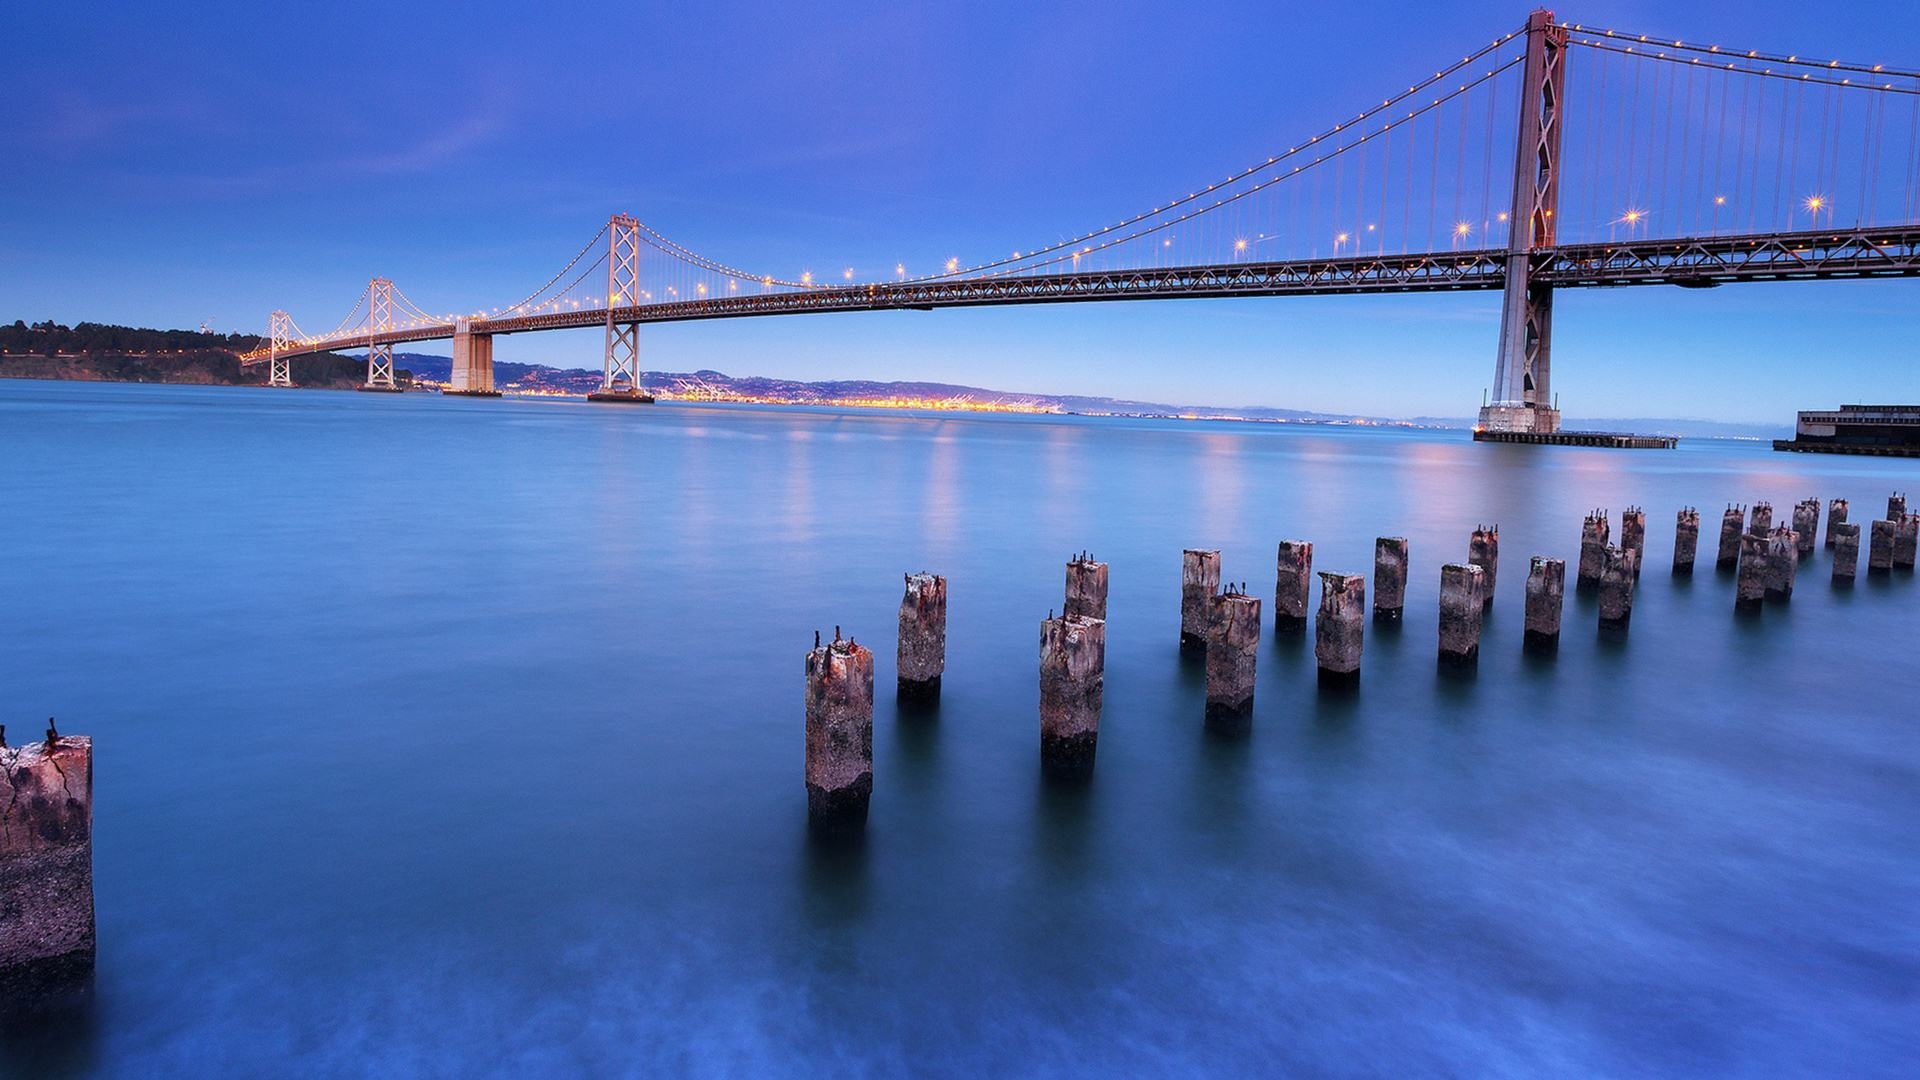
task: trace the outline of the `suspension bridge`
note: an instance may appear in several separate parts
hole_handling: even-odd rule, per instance
[[[309,336],[283,310],[272,313],[269,336],[242,363],[267,365],[271,385],[292,385],[291,361],[305,355],[367,349],[367,389],[394,389],[393,346],[451,338],[454,392],[492,393],[492,337],[504,334],[604,326],[604,371],[598,400],[647,400],[638,357],[641,324],[766,315],[1144,299],[1502,290],[1503,302],[1491,392],[1479,421],[1485,432],[1553,434],[1560,422],[1551,386],[1552,303],[1558,289],[1660,284],[1702,288],[1741,282],[1912,276],[1920,272],[1920,71],[1662,38],[1559,21],[1545,10],[1454,63],[1268,158],[1112,223],[968,263],[951,256],[864,273],[755,273],[692,251],[629,215],[616,214],[540,288],[502,305],[436,315],[415,304],[388,279],[373,278],[334,330]]]

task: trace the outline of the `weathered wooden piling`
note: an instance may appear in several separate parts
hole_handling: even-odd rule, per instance
[[[58,736],[50,720],[45,739],[14,748],[6,744],[4,725],[0,727],[0,1010],[29,1009],[47,998],[87,986],[95,965],[95,924],[91,858],[92,796],[91,739],[85,736]]]
[[[1769,538],[1748,533],[1741,534],[1740,553],[1737,571],[1735,610],[1739,612],[1758,611],[1762,605],[1770,572],[1768,566]]]
[[[1829,524],[1828,539],[1833,548],[1832,582],[1851,584],[1856,576],[1859,552],[1859,525],[1843,522]]]
[[[1220,591],[1220,553],[1216,550],[1187,549],[1183,553],[1180,642],[1181,650],[1188,653],[1204,651],[1210,599]]]
[[[1825,546],[1829,548],[1836,548],[1836,543],[1834,531],[1836,527],[1847,522],[1849,506],[1847,499],[1837,498],[1829,501],[1827,513],[1827,530]],[[1856,550],[1857,548],[1857,527],[1856,529]]]
[[[850,639],[842,640],[837,627],[834,641],[822,645],[816,632],[816,645],[806,658],[806,784],[810,825],[823,830],[857,830],[865,825],[872,788],[872,724],[874,669],[871,651]]]
[[[1319,680],[1322,685],[1350,685],[1359,682],[1366,610],[1365,580],[1363,576],[1321,572],[1319,576],[1322,587],[1316,622],[1315,649]]]
[[[1646,520],[1644,510],[1637,506],[1630,506],[1623,512],[1622,519],[1621,550],[1634,552],[1633,572],[1637,574],[1644,559]]]
[[[1769,502],[1757,502],[1751,509],[1748,525],[1748,532],[1753,535],[1766,538],[1772,530],[1772,509]]]
[[[1247,727],[1252,715],[1257,657],[1261,621],[1259,600],[1231,589],[1211,599],[1211,611],[1205,663],[1206,679],[1205,719],[1208,725],[1225,730],[1238,730]]]
[[[1408,567],[1408,540],[1403,537],[1378,537],[1376,542],[1373,596],[1373,620],[1379,623],[1399,623],[1403,616]]]
[[[1485,571],[1480,565],[1471,564],[1443,564],[1441,571],[1439,610],[1439,660],[1448,667],[1467,668],[1476,666],[1485,609],[1483,594],[1486,585]]]
[[[1890,521],[1896,521],[1906,513],[1906,497],[1904,493],[1896,492],[1889,496],[1887,507],[1886,519]]]
[[[1772,529],[1768,536],[1767,571],[1765,586],[1765,599],[1770,602],[1789,600],[1793,591],[1799,559],[1799,540],[1794,530],[1783,525]]]
[[[1903,514],[1895,522],[1892,563],[1895,569],[1913,570],[1916,566],[1916,556],[1920,554],[1920,514]]]
[[[947,614],[947,584],[944,577],[924,572],[905,576],[905,590],[900,608],[897,653],[897,698],[910,701],[935,699],[939,696],[943,672]]]
[[[1811,555],[1815,547],[1820,511],[1820,501],[1816,498],[1810,498],[1796,503],[1792,518],[1792,529],[1795,534],[1798,554],[1802,557]]]
[[[1565,560],[1534,556],[1531,561],[1526,590],[1525,632],[1523,642],[1524,650],[1532,652],[1551,652],[1556,650],[1560,634],[1564,592]]]
[[[1741,537],[1745,530],[1745,512],[1743,507],[1731,505],[1724,512],[1716,559],[1716,569],[1721,571],[1732,570],[1737,566],[1741,551]]]
[[[1599,592],[1599,625],[1602,630],[1625,631],[1630,621],[1640,553],[1638,549],[1608,547],[1606,551]]]
[[[1064,614],[1104,620],[1107,614],[1107,605],[1109,573],[1107,564],[1092,560],[1085,551],[1067,563]]]
[[[1672,573],[1677,576],[1690,575],[1693,571],[1697,552],[1699,532],[1699,514],[1696,508],[1686,507],[1678,511],[1676,519],[1675,544],[1672,568]]]
[[[1071,614],[1045,620],[1041,629],[1040,658],[1040,713],[1042,770],[1056,776],[1084,776],[1093,770],[1103,696],[1104,670],[1104,621]]]
[[[1889,573],[1893,566],[1893,557],[1897,527],[1894,521],[1883,519],[1878,519],[1871,522],[1869,541],[1868,570],[1870,575]]]
[[[1596,509],[1588,514],[1583,524],[1580,556],[1576,585],[1580,590],[1597,589],[1605,564],[1605,552],[1610,540],[1610,527],[1607,512],[1601,509]]]
[[[1276,632],[1302,633],[1308,622],[1311,595],[1313,547],[1310,541],[1282,540],[1278,544],[1274,609]]]
[[[1485,608],[1493,605],[1497,572],[1499,537],[1497,524],[1491,527],[1481,526],[1475,529],[1470,538],[1468,564],[1479,567],[1483,571],[1480,586],[1481,602]]]

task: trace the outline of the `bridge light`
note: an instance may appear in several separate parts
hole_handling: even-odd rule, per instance
[[[950,258],[945,265],[948,272],[954,272],[957,270],[958,262],[958,258]]]
[[[1243,252],[1247,249],[1248,243],[1245,239],[1237,239],[1234,244],[1234,250],[1237,252]]]
[[[1803,203],[1804,207],[1810,211],[1817,212],[1826,206],[1826,201],[1822,195],[1815,194],[1807,197]]]
[[[1461,221],[1455,224],[1454,231],[1456,236],[1464,237],[1470,234],[1471,228],[1469,223],[1465,221]]]
[[[1503,211],[1497,215],[1497,221],[1502,222],[1506,222],[1508,219],[1508,213]]]
[[[1714,199],[1714,206],[1723,206],[1726,202],[1726,197],[1723,195],[1717,195]]]
[[[845,279],[851,281],[854,275],[854,272],[852,268],[846,268],[843,274]]]
[[[812,276],[811,271],[806,271],[802,273],[801,283],[804,285],[810,285],[812,282]]]

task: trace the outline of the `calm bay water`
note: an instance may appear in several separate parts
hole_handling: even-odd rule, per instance
[[[1456,433],[526,401],[0,381],[0,702],[16,741],[51,713],[96,741],[97,998],[82,1024],[0,1041],[0,1070],[24,1076],[752,1073],[1907,1076],[1920,1046],[1920,581],[1866,578],[1835,592],[1824,548],[1802,570],[1792,605],[1742,620],[1711,558],[1725,502],[1847,496],[1862,523],[1916,479],[1912,463],[1775,454],[1757,445],[1688,441],[1672,453],[1478,446]],[[1201,669],[1177,656],[1180,549],[1220,547],[1226,574],[1270,601],[1276,540],[1314,540],[1316,568],[1366,572],[1376,534],[1408,535],[1413,564],[1404,629],[1368,628],[1363,688],[1352,698],[1318,694],[1309,639],[1264,637],[1252,734],[1233,740],[1203,731]],[[808,841],[802,780],[802,654],[837,623],[876,650],[875,793],[866,843],[842,850]],[[1106,701],[1096,775],[1084,788],[1043,783],[1037,761],[1037,623],[1060,602],[1064,560],[1084,547],[1112,565]],[[1584,511],[1638,503],[1649,512],[1648,564],[1625,641],[1599,639],[1595,600],[1570,592],[1558,658],[1522,657],[1522,586],[1530,553],[1574,558]],[[1435,664],[1438,577],[1480,521],[1501,526],[1502,569],[1475,679],[1443,678]],[[895,715],[892,653],[903,570],[950,577],[949,669],[936,718]],[[1702,508],[1702,568],[1692,581],[1668,577],[1675,509]]]

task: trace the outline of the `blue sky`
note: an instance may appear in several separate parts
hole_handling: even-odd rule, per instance
[[[0,141],[12,151],[0,184],[0,317],[263,330],[269,310],[285,306],[308,330],[333,325],[372,274],[389,276],[430,311],[466,307],[527,292],[561,265],[614,210],[629,211],[701,253],[758,270],[986,256],[1104,224],[1273,154],[1520,25],[1527,5],[1346,3],[1317,5],[950,4],[505,6],[13,5],[0,77]],[[1408,415],[1469,415],[1491,377],[1498,298],[1475,295],[1163,302],[776,318],[645,328],[645,367],[813,378],[927,378],[1012,389]],[[1782,422],[1796,409],[1859,399],[1919,401],[1920,281],[1566,292],[1556,306],[1555,383],[1569,416],[1660,415]],[[1920,7],[1758,1],[1734,4],[1587,3],[1561,10],[1568,19],[1703,41],[1920,68]],[[500,338],[498,359],[598,367],[598,333]]]

